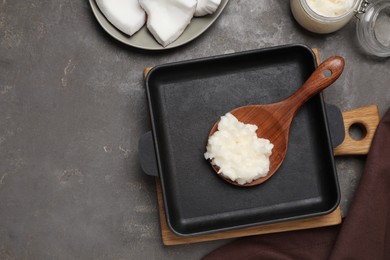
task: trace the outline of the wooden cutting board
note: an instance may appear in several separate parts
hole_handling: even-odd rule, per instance
[[[341,212],[339,207],[334,211],[329,214],[320,216],[295,220],[238,229],[208,234],[184,237],[176,235],[168,226],[165,213],[163,197],[161,186],[159,178],[156,178],[156,185],[160,222],[162,239],[163,245],[174,245],[195,243],[216,240],[233,238],[263,234],[305,229],[336,225],[340,224],[342,220],[341,216]],[[348,155],[367,154],[369,150],[375,131],[379,122],[379,113],[376,105],[369,106],[342,112],[345,130],[345,138],[343,142],[333,150],[335,155]],[[350,128],[353,124],[362,128],[364,133],[363,137],[358,140],[353,139],[349,133]],[[317,49],[313,49],[317,59],[317,63],[319,63],[319,54]],[[144,69],[144,78],[151,69],[151,67]]]

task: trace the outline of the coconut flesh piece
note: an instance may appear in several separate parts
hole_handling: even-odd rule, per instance
[[[196,5],[196,10],[194,16],[198,17],[214,13],[217,9],[221,2],[221,0],[198,0],[197,7]]]
[[[139,3],[148,15],[147,24],[147,28],[154,37],[161,45],[165,47],[174,41],[180,36],[191,21],[194,15],[197,3],[197,0],[139,0]]]
[[[101,11],[107,19],[112,24],[118,29],[124,33],[130,36],[136,32],[144,25],[146,21],[146,17],[145,12],[141,7],[138,2],[138,0],[96,0],[97,5]]]

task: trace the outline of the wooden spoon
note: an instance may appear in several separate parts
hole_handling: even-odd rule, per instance
[[[286,154],[287,150],[290,126],[295,115],[301,106],[313,96],[323,90],[337,80],[342,73],[344,66],[344,58],[337,56],[332,56],[319,65],[304,84],[297,91],[287,98],[279,102],[270,104],[260,105],[249,105],[240,107],[235,109],[230,112],[240,121],[246,124],[253,124],[258,126],[257,135],[262,138],[269,139],[274,146],[270,160],[270,168],[267,175],[244,185],[239,184],[219,174],[217,174],[225,180],[232,184],[239,186],[251,186],[258,185],[266,181],[275,173],[282,163]],[[219,120],[213,127],[210,132],[209,137],[217,131]],[[219,167],[212,164],[213,169],[218,173]]]

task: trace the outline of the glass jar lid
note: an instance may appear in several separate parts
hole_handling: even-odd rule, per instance
[[[380,0],[373,3],[369,3],[365,0],[362,5],[359,13],[357,24],[357,37],[360,44],[365,51],[370,54],[380,57],[390,57],[390,0]]]

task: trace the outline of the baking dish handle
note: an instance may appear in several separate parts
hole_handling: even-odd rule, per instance
[[[362,107],[355,109],[342,112],[342,121],[343,119],[342,127],[337,127],[333,126],[338,131],[344,131],[344,137],[341,143],[333,146],[334,147],[333,151],[335,156],[344,155],[363,155],[368,154],[375,132],[380,120],[378,109],[377,105],[371,105]],[[350,133],[351,128],[355,126],[360,128],[363,134],[360,138],[356,139],[353,138]],[[335,137],[339,134],[334,134],[336,131],[331,130],[331,138]],[[328,115],[329,124],[332,117]],[[328,107],[327,105],[327,113],[329,114]]]
[[[334,148],[341,144],[344,140],[345,138],[344,123],[342,113],[340,109],[335,105],[333,105],[325,103],[326,112],[331,139],[332,147]]]
[[[153,132],[149,131],[142,135],[138,143],[138,151],[139,159],[143,172],[148,175],[157,177],[158,175],[157,163],[154,145],[152,133]]]

